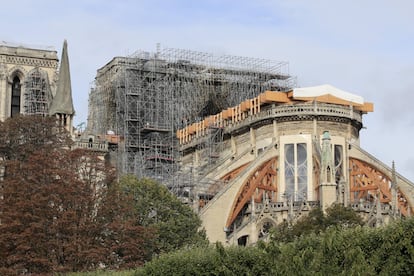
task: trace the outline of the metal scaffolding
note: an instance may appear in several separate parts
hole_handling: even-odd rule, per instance
[[[49,111],[49,105],[51,101],[51,94],[49,82],[48,78],[47,73],[38,68],[34,68],[28,75],[25,82],[24,101],[24,114],[31,115],[38,115],[47,116]]]
[[[158,180],[166,185],[176,194],[183,193],[187,187],[193,185],[188,173],[181,170],[179,165],[180,155],[175,135],[176,130],[192,123],[199,121],[206,116],[218,113],[222,110],[258,95],[266,90],[283,91],[291,89],[295,84],[295,79],[288,74],[288,63],[252,58],[212,54],[187,50],[156,47],[157,51],[153,53],[139,51],[127,57],[116,57],[98,71],[94,86],[91,90],[89,100],[88,132],[95,135],[105,134],[109,131],[114,132],[121,137],[117,152],[118,168],[121,174],[131,173],[141,177],[148,177]],[[203,146],[209,148],[209,163],[214,163],[214,157],[222,140],[222,131],[218,129],[210,129],[210,140]]]

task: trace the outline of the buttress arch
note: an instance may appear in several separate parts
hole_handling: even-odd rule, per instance
[[[393,183],[389,176],[374,166],[364,161],[354,158],[349,158],[350,198],[350,202],[356,202],[360,200],[374,201],[375,199],[379,199],[381,203],[389,204],[391,205],[395,204],[399,212],[406,217],[413,213],[413,206],[410,205],[404,192],[398,187],[397,183]]]
[[[277,170],[278,158],[274,157],[266,161],[253,172],[249,176],[245,181],[239,190],[234,200],[227,219],[226,226],[228,229],[233,224],[237,217],[243,209],[246,204],[252,200],[253,200],[257,203],[262,203],[266,199],[274,203],[277,199],[278,186],[277,179]]]

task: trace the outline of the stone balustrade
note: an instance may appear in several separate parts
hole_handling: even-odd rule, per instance
[[[290,206],[290,203],[286,201],[281,202],[259,203],[254,203],[254,212],[256,215],[262,212],[267,213],[279,212],[284,211],[289,211],[290,208],[292,211],[296,212],[308,207],[311,209],[316,208],[320,206],[319,201],[306,201],[308,202],[300,201],[294,201]],[[359,212],[369,213],[376,210],[376,203],[371,202],[367,201],[361,202],[355,202],[350,204],[349,207],[353,209],[354,211]],[[383,214],[387,214],[391,212],[391,208],[389,204],[381,204],[380,210]],[[252,204],[248,204],[248,206],[246,210],[246,214],[252,214]]]
[[[108,143],[104,141],[94,142],[76,141],[74,145],[75,150],[76,148],[87,149],[95,151],[107,152],[108,150]]]

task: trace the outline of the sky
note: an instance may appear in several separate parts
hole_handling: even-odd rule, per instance
[[[340,89],[362,96],[366,102],[374,102],[374,112],[364,116],[364,127],[361,131],[361,147],[369,152],[389,166],[395,161],[397,172],[414,182],[414,147],[412,143],[414,136],[414,15],[414,1],[405,0],[383,1],[282,0],[240,0],[236,1],[222,0],[70,0],[21,0],[17,2],[0,0],[0,41],[30,45],[53,46],[60,57],[64,39],[67,39],[74,103],[76,111],[75,126],[87,120],[88,95],[97,71],[114,57],[128,55],[138,50],[155,52],[157,43],[162,47],[186,49],[205,52],[258,58],[289,62],[289,73],[297,78],[298,86],[303,87],[330,84]]]

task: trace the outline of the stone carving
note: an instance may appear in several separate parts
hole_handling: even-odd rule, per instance
[[[0,63],[0,79],[5,79],[6,77],[7,72],[7,68],[5,64],[4,63]]]
[[[36,58],[18,57],[14,56],[7,56],[6,59],[6,63],[7,63],[32,66],[37,67],[42,67],[57,68],[57,61],[47,60],[40,59]]]
[[[6,77],[7,77],[9,83],[12,83],[13,81],[13,77],[17,75],[20,79],[20,80],[23,84],[24,79],[27,74],[27,72],[22,66],[18,65],[16,65],[9,69]]]

